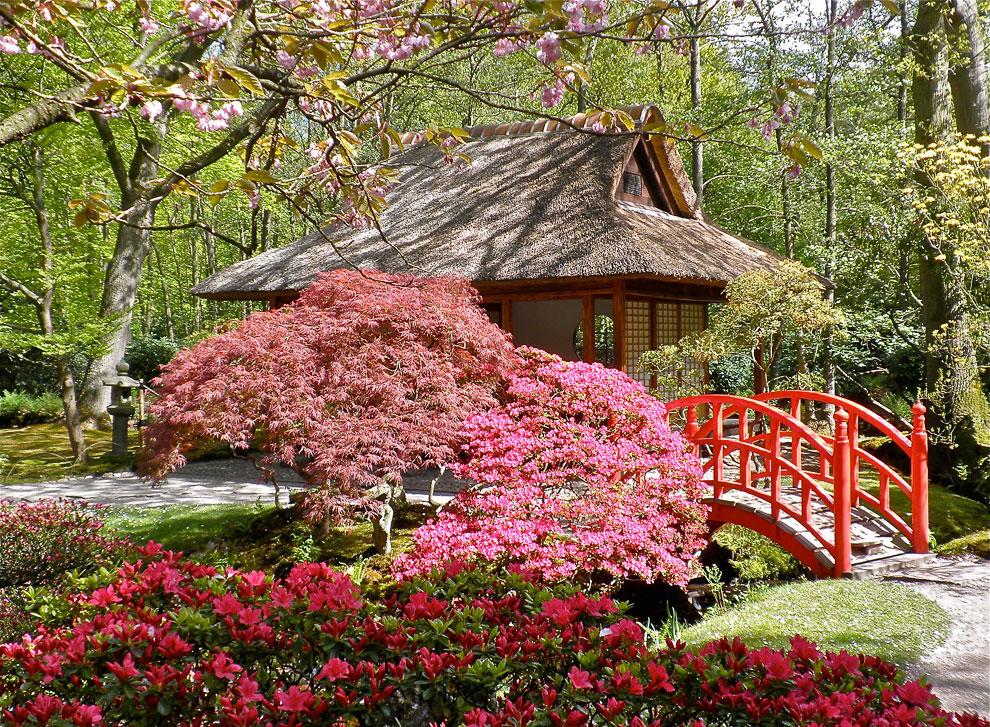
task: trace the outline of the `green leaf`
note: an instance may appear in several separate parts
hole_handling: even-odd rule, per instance
[[[243,178],[254,182],[265,184],[273,184],[278,183],[279,180],[268,171],[263,169],[258,169],[256,170],[248,170],[243,176]]]
[[[264,91],[259,79],[249,71],[239,67],[233,66],[225,69],[226,73],[242,88],[250,92],[255,95],[261,95]]]
[[[241,89],[239,85],[230,79],[220,79],[216,85],[226,99],[236,99],[240,98],[240,93]]]
[[[227,179],[220,179],[213,184],[209,189],[208,198],[209,203],[215,208],[223,198],[226,192],[230,189],[231,185],[230,181]]]

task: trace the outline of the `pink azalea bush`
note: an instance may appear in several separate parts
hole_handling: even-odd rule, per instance
[[[74,612],[68,622],[0,646],[0,723],[14,727],[28,725],[133,727],[369,725],[496,727],[575,727],[697,725],[987,725],[977,718],[943,712],[927,684],[904,681],[896,666],[870,656],[823,652],[797,637],[789,650],[749,649],[740,642],[716,641],[694,654],[677,643],[657,652],[645,646],[643,630],[606,597],[586,594],[571,585],[548,590],[518,573],[489,574],[455,567],[436,581],[413,581],[382,601],[368,600],[348,578],[323,564],[299,563],[284,580],[194,564],[149,543],[136,562],[124,564],[112,579],[94,579],[69,599]]]
[[[50,584],[63,574],[73,570],[83,570],[95,568],[112,563],[128,544],[125,540],[107,531],[102,516],[103,507],[80,501],[61,499],[45,499],[35,502],[0,500],[0,588]]]
[[[263,452],[259,464],[266,469],[280,463],[298,471],[313,488],[305,504],[311,520],[335,524],[355,513],[371,513],[385,534],[380,549],[388,550],[387,532],[404,471],[449,462],[464,440],[462,425],[469,415],[494,405],[496,389],[515,358],[508,336],[490,321],[478,304],[478,295],[465,280],[427,279],[381,273],[340,270],[321,275],[296,301],[274,311],[251,314],[242,323],[177,354],[153,383],[158,392],[141,464],[144,473],[155,480],[185,463],[187,454],[223,441],[242,454],[253,445]]]
[[[521,348],[522,367],[510,377],[503,405],[471,417],[465,424],[468,440],[454,469],[456,475],[479,483],[456,496],[434,519],[414,532],[414,549],[397,560],[396,571],[404,577],[426,574],[452,560],[522,565],[550,582],[604,574],[614,577],[638,576],[651,581],[659,576],[671,583],[684,584],[695,572],[695,554],[705,543],[707,508],[702,503],[701,469],[680,435],[669,428],[662,403],[622,372],[595,364],[566,362],[539,349]]]

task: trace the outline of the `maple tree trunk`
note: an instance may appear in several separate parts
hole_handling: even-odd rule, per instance
[[[389,501],[386,501],[379,516],[373,520],[373,539],[374,545],[378,553],[386,555],[391,552],[391,530],[394,517],[394,510]]]

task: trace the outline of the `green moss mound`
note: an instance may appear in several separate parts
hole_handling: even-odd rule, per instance
[[[985,559],[990,559],[990,529],[988,529],[957,538],[938,546],[937,550],[938,554],[955,556],[966,554],[975,555]]]

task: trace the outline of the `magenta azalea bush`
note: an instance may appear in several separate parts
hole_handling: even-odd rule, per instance
[[[404,471],[448,463],[463,443],[462,425],[469,415],[494,405],[496,389],[516,359],[507,335],[490,321],[478,304],[477,294],[464,279],[420,279],[406,275],[340,270],[323,274],[292,303],[274,311],[253,314],[232,329],[209,338],[176,355],[154,382],[158,395],[141,462],[143,473],[157,479],[186,462],[186,455],[222,442],[245,454],[252,445],[261,451],[260,466],[285,465],[299,472],[313,488],[304,504],[311,520],[335,525],[355,513],[372,514],[386,536]],[[387,551],[387,537],[379,546]]]
[[[73,570],[82,570],[110,564],[127,545],[125,540],[107,532],[103,520],[103,507],[81,501],[62,499],[44,499],[36,502],[0,500],[0,588],[50,584],[63,574]]]
[[[414,532],[414,549],[397,560],[396,569],[401,576],[424,575],[455,558],[469,563],[520,564],[550,582],[604,574],[615,577],[637,576],[651,581],[659,576],[671,583],[684,584],[695,572],[695,554],[705,543],[707,508],[701,502],[700,466],[680,435],[669,428],[662,403],[624,373],[595,364],[571,363],[538,349],[521,348],[522,367],[510,377],[504,404],[467,420],[468,440],[454,469],[456,474],[479,484],[459,494],[433,520]]]
[[[978,725],[980,719],[943,712],[927,684],[904,681],[894,665],[869,656],[822,652],[804,639],[794,638],[790,650],[749,649],[740,642],[717,641],[694,654],[679,644],[658,652],[646,647],[641,626],[625,618],[610,598],[586,594],[568,585],[549,590],[518,573],[487,574],[456,566],[434,581],[412,581],[382,601],[371,601],[346,577],[323,564],[299,563],[285,580],[194,564],[149,543],[136,562],[125,564],[112,580],[92,584],[71,597],[73,613],[65,626],[46,628],[0,648],[0,722],[5,725],[59,725],[133,727],[364,725],[434,725],[476,727],[557,727],[697,725]]]

